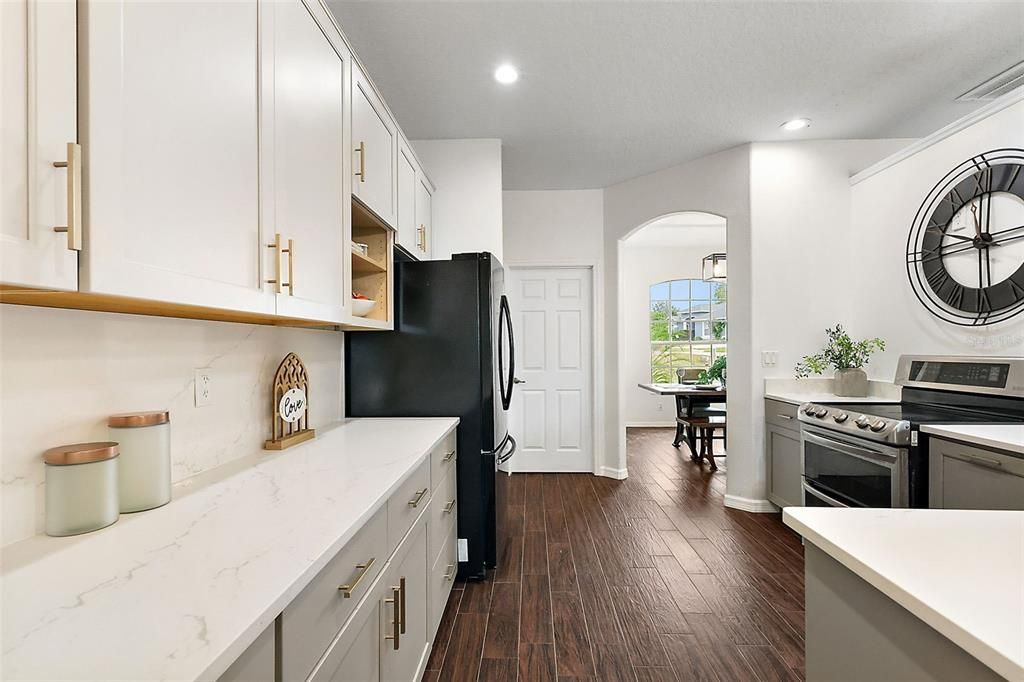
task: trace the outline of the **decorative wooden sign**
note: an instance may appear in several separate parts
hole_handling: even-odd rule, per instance
[[[271,399],[273,430],[272,438],[266,441],[264,447],[269,450],[282,450],[315,437],[315,430],[308,428],[308,405],[309,383],[308,374],[300,358],[295,353],[289,353],[280,364],[275,375]]]

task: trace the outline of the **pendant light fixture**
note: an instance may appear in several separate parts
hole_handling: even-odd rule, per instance
[[[705,281],[726,281],[727,270],[726,253],[712,253],[702,259],[702,279]]]

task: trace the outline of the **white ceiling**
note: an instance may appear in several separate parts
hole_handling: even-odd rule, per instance
[[[921,137],[974,110],[979,103],[955,103],[953,98],[1024,58],[1024,2],[773,2],[439,2],[427,1],[355,2],[327,0],[410,139],[502,138],[504,189],[563,189],[603,187],[749,141],[824,138]],[[505,60],[519,66],[522,78],[513,86],[501,86],[492,79],[492,70]],[[779,131],[779,123],[799,115],[813,118],[812,128],[794,135]]]
[[[688,212],[671,215],[652,222],[629,235],[624,242],[626,247],[681,247],[701,245],[724,251],[726,247],[726,219],[706,213]]]

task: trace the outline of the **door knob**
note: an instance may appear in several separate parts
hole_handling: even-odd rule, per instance
[[[526,380],[522,380],[517,377],[513,379],[513,384],[524,384],[528,382]]]

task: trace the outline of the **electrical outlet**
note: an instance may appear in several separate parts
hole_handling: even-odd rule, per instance
[[[656,406],[656,408],[658,412],[662,412],[664,407],[664,405],[660,402],[658,402]]]
[[[211,368],[195,369],[194,379],[195,395],[195,406],[199,407],[207,406],[213,403],[213,373]]]
[[[770,350],[765,350],[761,352],[761,361],[762,367],[774,367],[777,365],[778,357],[778,351]]]
[[[468,551],[468,539],[463,538],[459,538],[457,542],[457,557],[459,562],[465,562],[469,560]]]

